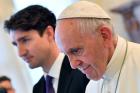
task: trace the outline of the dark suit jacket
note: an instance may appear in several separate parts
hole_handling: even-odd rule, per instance
[[[85,90],[87,83],[88,85],[89,79],[87,79],[85,75],[80,72],[79,70],[75,70],[70,67],[69,61],[67,57],[65,57],[63,61],[62,66],[60,73],[59,81],[58,86],[57,93],[85,93]],[[45,88],[45,80],[43,75],[42,77],[38,82],[33,88],[33,93],[46,93]]]

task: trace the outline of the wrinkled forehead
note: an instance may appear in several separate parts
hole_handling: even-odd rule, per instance
[[[75,20],[67,19],[62,19],[64,20],[60,20],[57,22],[55,34],[55,40],[58,46],[61,50],[61,51],[65,51],[66,48],[67,50],[70,46],[75,45],[75,44],[79,39],[80,35],[76,25],[75,24]]]
[[[68,27],[75,26],[77,23],[76,24],[77,20],[76,18],[71,18],[69,19],[63,19],[57,20],[56,27],[56,28],[61,26],[64,27],[66,26],[64,25],[68,25]]]
[[[64,19],[62,20],[58,20],[57,22],[55,34],[56,38],[58,37],[62,37],[60,38],[65,37],[77,32],[76,26],[74,22],[74,20],[68,19]]]
[[[62,33],[67,34],[68,33],[69,35],[69,32],[74,32],[75,33],[79,32],[78,23],[77,24],[77,19],[60,19],[62,20],[58,20],[56,26],[56,35],[58,33]]]

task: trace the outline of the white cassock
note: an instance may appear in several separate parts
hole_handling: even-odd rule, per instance
[[[119,36],[118,37],[118,42],[114,53],[107,67],[107,69],[103,77],[103,79],[96,81],[91,80],[87,86],[86,91],[86,93],[140,93],[140,44],[133,43],[128,41],[124,39]]]

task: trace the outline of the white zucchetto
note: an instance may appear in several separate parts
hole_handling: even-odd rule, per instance
[[[92,2],[86,1],[80,1],[78,2],[73,4],[69,6],[65,9],[64,8],[63,12],[59,15],[58,20],[60,19],[71,18],[82,18],[80,17],[84,18],[82,17],[89,18],[104,18],[111,19],[109,15],[98,5]]]

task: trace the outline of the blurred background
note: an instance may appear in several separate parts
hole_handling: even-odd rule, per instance
[[[10,40],[8,34],[4,32],[3,24],[5,20],[9,18],[12,14],[22,9],[27,6],[35,4],[42,5],[48,8],[55,13],[56,17],[58,17],[58,16],[64,8],[73,3],[78,1],[80,0],[0,0],[0,75],[5,75],[11,78],[12,79],[12,83],[15,89],[16,89],[16,93],[32,93],[32,89],[33,85],[37,82],[42,75],[43,73],[41,68],[31,69],[28,66],[24,61],[17,56],[17,51],[15,47],[13,46],[12,45]],[[112,20],[114,24],[115,32],[116,32],[121,36],[131,41],[133,41],[139,43],[140,43],[140,0],[88,0],[97,3],[103,7],[112,18]]]

